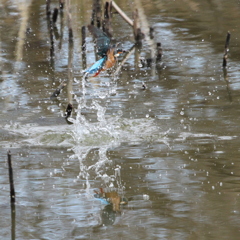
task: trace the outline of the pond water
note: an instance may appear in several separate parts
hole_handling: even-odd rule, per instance
[[[200,1],[188,0],[147,0],[137,1],[140,15],[143,8],[148,24],[154,28],[154,42],[161,42],[163,50],[162,64],[150,67],[140,66],[139,57],[150,57],[149,44],[145,39],[141,48],[134,48],[133,29],[117,14],[113,15],[112,23],[114,40],[121,42],[123,50],[132,51],[124,63],[118,75],[114,77],[105,72],[96,77],[82,78],[84,69],[94,63],[96,58],[92,36],[87,30],[86,37],[86,59],[82,53],[82,41],[81,28],[90,24],[92,12],[92,2],[72,0],[71,7],[73,36],[73,47],[69,46],[66,8],[57,21],[54,30],[54,58],[49,57],[51,43],[44,0],[32,1],[0,0],[0,107],[0,146],[0,185],[1,239],[19,239],[231,239],[239,239],[240,233],[240,127],[240,82],[240,43],[240,1],[204,0]],[[11,218],[7,156],[7,150],[11,150],[16,196],[16,219]],[[120,205],[118,211],[95,195],[99,188],[118,194],[127,204]],[[221,68],[226,36],[229,30],[231,34],[228,64],[226,69]],[[115,1],[130,17],[134,8],[134,1],[127,0]],[[64,119],[64,112],[69,102],[74,106],[70,124]],[[63,80],[67,85],[57,98],[49,98]],[[56,1],[51,4],[51,10],[58,6]],[[127,53],[118,59],[120,64]],[[147,89],[142,88],[143,81]]]

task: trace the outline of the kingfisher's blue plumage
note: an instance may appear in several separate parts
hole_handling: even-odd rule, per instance
[[[92,33],[94,37],[96,42],[97,54],[102,57],[101,59],[94,63],[91,67],[84,71],[88,74],[96,74],[93,76],[96,76],[103,70],[113,67],[116,61],[116,54],[115,54],[113,46],[111,46],[110,42],[110,38],[101,30],[92,25],[89,25],[88,28],[91,33]]]
[[[106,56],[102,58],[96,62],[89,68],[86,70],[85,71],[86,73],[93,74],[97,74],[98,71],[102,69],[107,58]]]

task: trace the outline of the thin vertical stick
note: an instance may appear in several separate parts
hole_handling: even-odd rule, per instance
[[[94,25],[95,23],[95,19],[96,21],[96,25],[99,29],[101,26],[101,14],[102,16],[101,9],[101,5],[100,0],[93,0],[92,10],[91,25]]]
[[[231,35],[229,31],[227,34],[225,45],[225,49],[223,57],[223,67],[225,68],[227,65],[227,61],[229,49],[229,47],[230,39]]]
[[[10,191],[10,198],[11,204],[15,204],[15,191],[14,186],[13,173],[11,159],[11,153],[12,152],[8,151],[8,159],[9,175]]]
[[[82,66],[84,70],[86,67],[86,27],[84,26],[83,25],[81,30],[82,36]]]
[[[94,25],[96,13],[95,4],[95,0],[93,0],[92,11],[91,21],[91,25]]]
[[[72,99],[73,85],[72,87],[73,83],[73,45],[70,41],[70,43],[68,47],[68,78],[67,89],[68,101],[71,105],[72,103]]]
[[[13,174],[11,158],[11,153],[9,150],[7,154],[8,158],[8,162],[9,174],[10,192],[11,211],[11,239],[14,240],[15,240],[15,227],[16,223],[15,219],[16,215],[15,206],[15,192],[14,185]]]
[[[136,9],[133,14],[133,19],[134,19],[133,23],[133,27],[134,37],[137,44],[140,44],[142,39],[144,38],[144,36],[141,31],[140,27],[139,20],[138,10]]]
[[[68,118],[71,117],[72,112],[73,108],[72,102],[73,96],[72,94],[73,90],[73,44],[70,40],[68,48],[68,74],[67,91],[68,101],[68,105],[65,111],[65,118],[68,123],[73,123],[68,121]]]
[[[63,22],[64,18],[64,13],[63,9],[60,8],[60,36],[59,45],[59,49],[63,48],[62,47],[63,33],[64,23],[63,25],[64,20]]]
[[[49,16],[50,16],[51,12],[50,7],[51,0],[46,0],[46,15]]]
[[[223,59],[223,63],[222,67],[223,65],[224,80],[226,81],[226,85],[229,98],[230,102],[232,102],[232,97],[229,85],[228,77],[227,72],[227,61],[229,49],[230,38],[231,36],[230,32],[228,32],[226,38],[224,52]]]
[[[148,23],[147,17],[145,13],[144,8],[140,0],[134,0],[136,9],[138,9],[138,16],[141,27],[141,31],[144,35],[146,41],[150,48],[151,54],[151,58],[153,58],[155,57],[156,45],[155,40],[150,38],[150,27]]]
[[[82,51],[86,51],[86,27],[84,26],[83,25],[81,29],[82,37]]]
[[[73,37],[72,22],[71,7],[71,0],[66,0],[66,5],[68,18],[68,22],[69,36],[69,42],[72,42],[73,41]]]
[[[53,27],[53,23],[49,17],[48,21],[48,25],[50,38],[50,45],[51,43],[50,48],[50,54],[51,62],[53,65],[54,59],[54,39],[53,34],[54,36]]]
[[[50,39],[50,55],[51,65],[55,64],[54,63],[54,41],[53,34],[54,36],[53,27],[53,22],[52,20],[55,16],[51,18],[51,11],[50,6],[51,0],[46,0],[46,9],[47,21],[49,33]]]
[[[156,63],[161,61],[162,59],[162,50],[161,43],[159,42],[155,45],[157,46],[156,51]]]
[[[96,3],[96,17],[97,27],[100,28],[101,26],[101,16],[102,14],[101,9],[101,5],[100,0],[97,0]]]
[[[104,17],[102,25],[103,31],[110,37],[112,37],[112,25],[111,27],[112,19],[112,2],[110,2],[106,1],[105,3],[104,10]]]

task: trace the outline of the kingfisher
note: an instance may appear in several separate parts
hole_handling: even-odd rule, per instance
[[[119,49],[116,49],[116,45],[111,45],[111,41],[109,37],[101,30],[93,25],[89,25],[88,28],[94,37],[96,41],[97,53],[101,58],[96,62],[89,68],[84,71],[86,75],[91,74],[95,74],[92,76],[96,77],[100,72],[113,67],[116,63],[116,59],[119,55],[123,53],[123,50]]]

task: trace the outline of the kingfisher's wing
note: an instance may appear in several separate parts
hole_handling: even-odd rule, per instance
[[[85,72],[90,74],[94,74],[100,71],[103,67],[106,60],[106,57],[104,57],[102,58],[96,62],[89,68],[85,70]]]
[[[106,56],[107,54],[107,52],[110,46],[110,39],[102,30],[98,28],[93,25],[88,25],[88,28],[90,32],[91,32],[95,39],[97,48],[97,54],[102,57]]]

